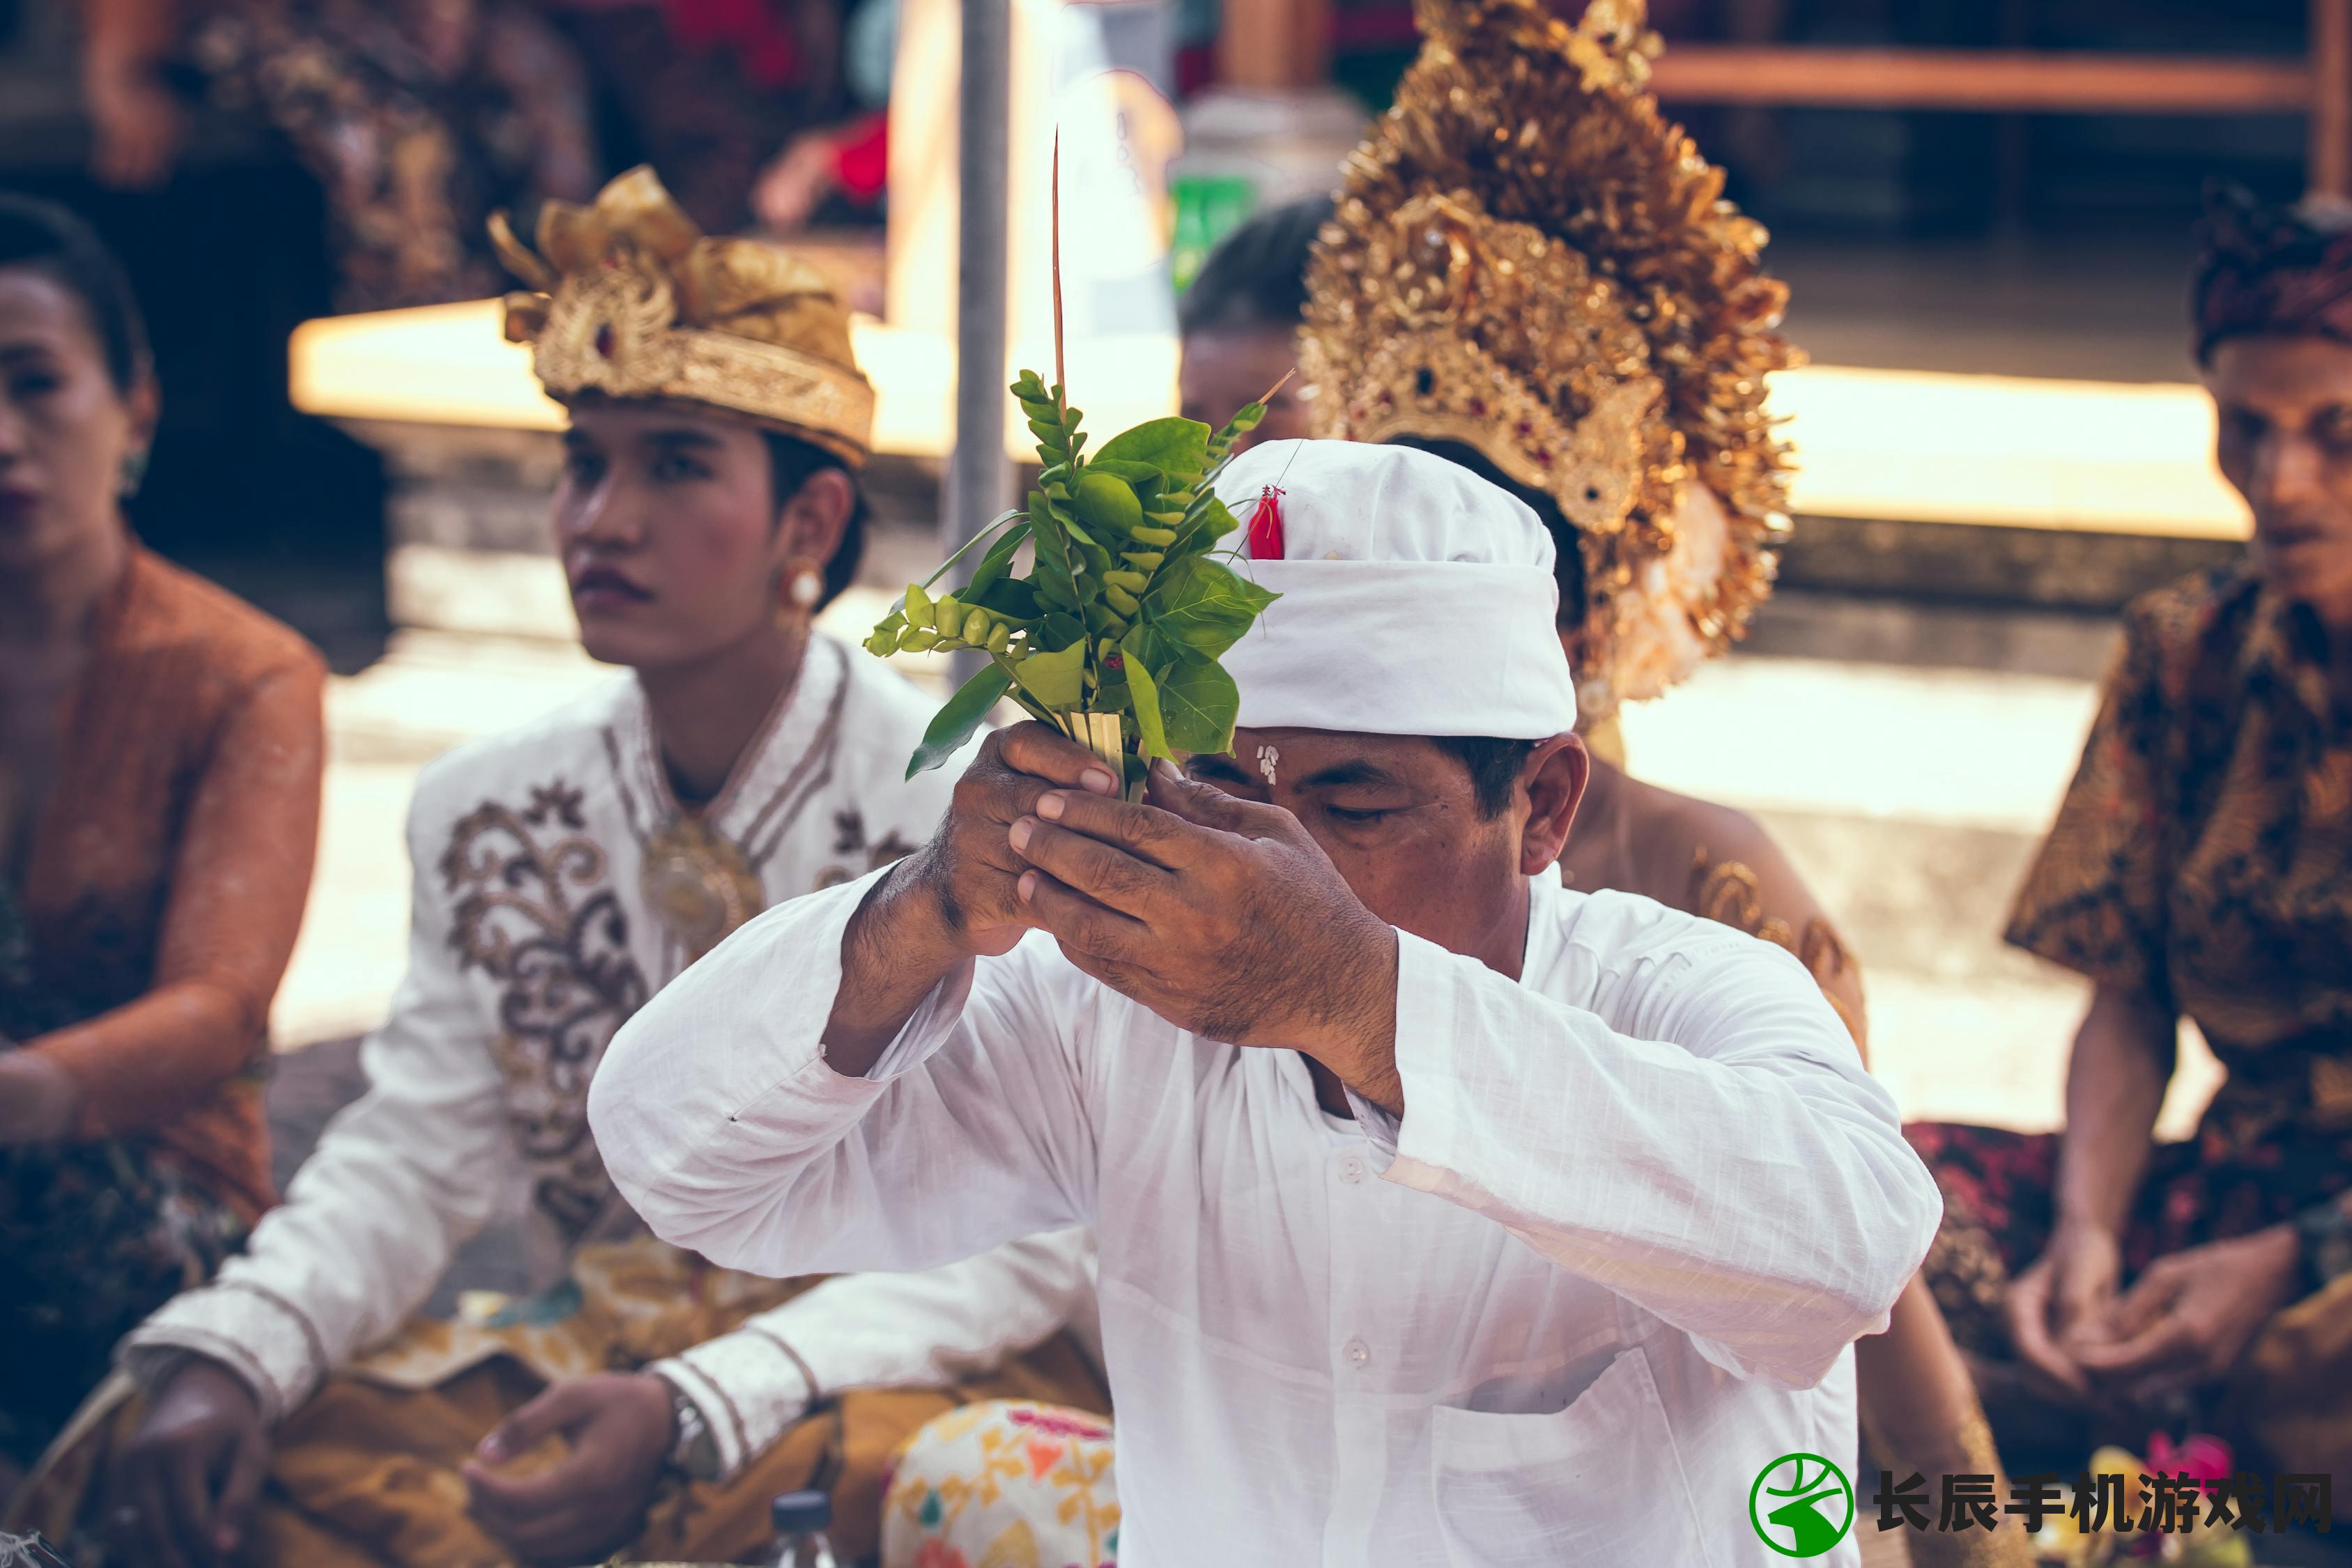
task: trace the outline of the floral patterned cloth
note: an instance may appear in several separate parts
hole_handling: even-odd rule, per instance
[[[887,1483],[882,1526],[882,1568],[1110,1568],[1117,1559],[1118,1523],[1112,1430],[1107,1422],[1076,1410],[1023,1400],[974,1404],[932,1420],[908,1441]]]
[[[722,1268],[649,1237],[582,1247],[557,1285],[463,1321],[414,1318],[391,1340],[353,1359],[287,1417],[274,1436],[269,1479],[239,1560],[250,1568],[374,1568],[383,1563],[512,1568],[511,1552],[472,1517],[463,1470],[481,1436],[554,1381],[606,1372],[658,1369],[809,1290],[814,1278],[775,1280]],[[893,1457],[924,1426],[971,1401],[1097,1399],[1100,1389],[1090,1363],[1066,1335],[1055,1339],[938,1386],[856,1387],[827,1397],[723,1479],[689,1482],[672,1473],[662,1478],[626,1561],[710,1563],[754,1561],[772,1536],[769,1504],[780,1493],[813,1487],[832,1494],[835,1542],[846,1563],[871,1555]],[[74,1547],[77,1560],[108,1565],[94,1486],[145,1410],[131,1381],[118,1377],[102,1390],[31,1490],[20,1520]],[[517,1459],[526,1472],[558,1458],[563,1444],[551,1438]]]
[[[241,1244],[245,1227],[235,1213],[187,1179],[144,1138],[125,1138],[54,1147],[0,1147],[0,1268],[10,1283],[0,1302],[0,1455],[28,1468],[81,1400],[104,1377],[115,1341],[173,1294],[210,1276],[221,1259]],[[33,984],[29,939],[15,889],[0,879],[0,1051],[78,1021],[76,1010]]]

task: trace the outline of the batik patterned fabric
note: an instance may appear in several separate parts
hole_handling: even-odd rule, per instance
[[[2074,783],[2016,904],[2009,941],[2100,983],[2136,992],[2197,1024],[2230,1074],[2204,1123],[2221,1149],[2249,1154],[2293,1128],[2352,1131],[2352,704],[2331,692],[2316,626],[2303,609],[2273,602],[2244,568],[2196,577],[2138,601],[2126,615],[2126,639]]]
[[[882,1568],[1108,1568],[1117,1561],[1118,1519],[1112,1429],[1107,1422],[1075,1409],[1009,1399],[971,1405],[931,1421],[908,1442],[887,1484],[882,1530]]]
[[[481,1436],[557,1378],[674,1365],[802,1295],[815,1280],[768,1280],[719,1268],[645,1237],[630,1243],[583,1247],[561,1284],[464,1322],[414,1319],[392,1340],[329,1377],[276,1432],[269,1478],[240,1560],[259,1568],[373,1568],[383,1562],[509,1568],[511,1552],[471,1517],[463,1470]],[[629,1561],[744,1562],[770,1541],[769,1503],[782,1492],[814,1486],[834,1497],[836,1543],[852,1562],[871,1553],[891,1456],[923,1425],[972,1399],[1095,1397],[1098,1383],[1076,1344],[1060,1336],[998,1366],[929,1387],[851,1389],[793,1421],[723,1477],[705,1482],[666,1477],[631,1549]],[[111,1407],[87,1415],[79,1447],[57,1467],[86,1477],[135,1424],[143,1408],[127,1379],[116,1381]],[[46,1510],[33,1519],[102,1563],[103,1536],[86,1528],[79,1538]],[[524,1472],[556,1462],[563,1446],[551,1438],[514,1462]]]
[[[340,270],[339,307],[361,310],[452,301],[498,293],[503,279],[482,236],[488,213],[500,206],[535,207],[542,198],[580,196],[595,172],[583,71],[569,47],[528,5],[498,3],[421,5],[342,0],[300,0],[289,4],[213,6],[194,31],[190,52],[223,108],[262,117],[283,134],[325,193]]]

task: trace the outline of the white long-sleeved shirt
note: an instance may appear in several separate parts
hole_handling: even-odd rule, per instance
[[[126,1340],[125,1362],[148,1381],[191,1351],[236,1370],[273,1419],[299,1405],[328,1373],[352,1364],[394,1335],[518,1181],[530,1194],[524,1229],[537,1286],[561,1276],[579,1246],[643,1235],[641,1221],[611,1189],[584,1116],[589,1079],[614,1028],[687,964],[688,954],[653,905],[642,874],[647,845],[677,816],[640,688],[627,677],[529,726],[457,749],[425,770],[412,804],[407,831],[415,872],[409,967],[387,1020],[362,1047],[368,1092],[332,1120],[278,1206],[211,1285],[170,1301]],[[932,1278],[834,1281],[655,1368],[694,1398],[731,1474],[805,1411],[810,1394],[788,1343],[828,1394],[864,1385],[924,1386],[983,1368],[1091,1315],[1090,1256],[1084,1237],[1068,1235],[979,1258]],[[953,771],[903,777],[906,760],[933,712],[921,694],[873,660],[821,637],[812,644],[801,677],[703,820],[741,850],[771,904],[853,879],[927,837],[945,805]]]
[[[1301,1058],[1196,1037],[1081,973],[1039,935],[937,987],[866,1078],[844,1078],[824,1061],[819,1033],[841,979],[841,938],[872,879],[766,914],[647,1007],[619,1035],[591,1090],[590,1114],[614,1180],[660,1235],[751,1270],[929,1267],[1026,1233],[1086,1222],[1097,1230],[1103,1336],[1120,1428],[1121,1561],[1134,1568],[1179,1563],[1775,1563],[1748,1521],[1750,1488],[1769,1461],[1803,1450],[1853,1468],[1853,1339],[1879,1329],[1937,1223],[1937,1195],[1834,1013],[1789,955],[1729,929],[1622,893],[1580,894],[1535,879],[1522,981],[1401,932],[1395,1054],[1407,1107],[1400,1125],[1366,1105],[1347,1123],[1321,1111]],[[1826,1562],[1859,1562],[1851,1535]]]

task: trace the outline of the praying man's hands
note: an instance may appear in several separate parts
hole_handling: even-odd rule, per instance
[[[2006,1302],[2012,1342],[2025,1364],[2048,1385],[2046,1392],[2076,1399],[2091,1398],[2090,1381],[2074,1358],[2074,1348],[2096,1331],[2113,1309],[2121,1273],[2121,1247],[2111,1230],[2084,1222],[2061,1220],[2043,1255],[2013,1279]]]
[[[823,1033],[826,1058],[837,1072],[853,1077],[866,1073],[924,997],[941,978],[978,956],[1003,954],[1021,940],[1030,924],[1017,885],[1027,865],[1007,842],[1008,827],[1030,815],[1041,795],[1058,789],[1115,796],[1120,788],[1113,773],[1094,753],[1041,722],[1028,721],[992,732],[956,785],[948,813],[929,842],[897,864],[871,890],[844,932],[844,978]]]
[[[2245,1236],[2184,1249],[2158,1258],[2102,1317],[2085,1327],[2068,1347],[2074,1361],[2098,1387],[2129,1401],[2147,1404],[2174,1393],[2210,1385],[2224,1379],[2263,1322],[2293,1301],[2300,1288],[2300,1251],[2293,1227],[2282,1224]]]
[[[560,1381],[512,1413],[483,1440],[465,1471],[474,1519],[529,1563],[571,1563],[601,1559],[639,1534],[665,1460],[677,1437],[669,1385],[650,1373],[606,1373]],[[499,1469],[552,1435],[568,1436],[571,1451],[552,1466],[529,1474],[500,1474]]]
[[[1402,1112],[1402,1089],[1393,1065],[1397,933],[1362,905],[1298,820],[1281,807],[1246,801],[1191,780],[1162,762],[1154,766],[1147,804],[1134,804],[1078,789],[1042,787],[1004,830],[1004,843],[1024,866],[1013,879],[1014,919],[1052,933],[1074,965],[1184,1029],[1236,1045],[1297,1048],[1319,1062],[1363,1098],[1396,1115]]]
[[[844,976],[823,1035],[827,1062],[846,1077],[865,1074],[936,983],[972,957],[1005,953],[1032,928],[1051,932],[1075,965],[1182,1028],[1239,1045],[1298,1048],[1372,1104],[1402,1115],[1402,1089],[1393,1065],[1397,935],[1357,900],[1328,857],[1288,811],[1233,797],[1162,766],[1154,770],[1148,805],[1123,802],[1116,775],[1093,753],[1045,724],[1030,721],[992,733],[958,784],[948,814],[933,838],[875,886],[844,933]]]

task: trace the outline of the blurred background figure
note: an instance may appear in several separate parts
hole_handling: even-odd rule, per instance
[[[840,184],[835,161],[825,158],[822,176],[809,180],[805,201],[784,209],[770,193],[777,161],[803,136],[831,148],[854,111],[878,108],[887,90],[891,35],[882,35],[878,83],[871,70],[872,48],[861,56],[851,45],[856,8],[850,0],[541,0],[550,18],[578,48],[597,88],[599,129],[610,170],[647,163],[656,170],[689,215],[708,229],[725,233],[760,223],[781,234],[804,228]],[[880,199],[878,143],[852,204],[869,207]]]
[[[1999,1426],[2035,1454],[2081,1454],[2094,1442],[2137,1443],[2150,1428],[2212,1422],[2283,1471],[2344,1473],[2352,1462],[2352,210],[2336,202],[2268,212],[2227,190],[2213,199],[2192,303],[2196,352],[2219,415],[2219,463],[2254,513],[2253,545],[2243,563],[2189,579],[2135,602],[2079,771],[2013,910],[2007,940],[2091,979],[2096,989],[2073,1044],[2063,1132],[2035,1135],[1944,1123],[1912,1129],[1947,1190],[1948,1218],[1927,1271],[1984,1376]],[[2226,1072],[2189,1142],[2153,1139],[2185,1016],[2195,1023]]]
[[[112,257],[86,227],[58,207],[0,195],[0,1486],[14,1482],[107,1370],[120,1335],[175,1292],[203,1282],[275,1200],[261,1104],[269,1005],[293,946],[311,875],[324,755],[319,657],[284,626],[145,551],[129,531],[119,503],[143,478],[158,400],[140,312]]]
[[[1215,411],[1242,407],[1275,389],[1260,425],[1234,445],[1239,451],[1265,441],[1307,437],[1312,432],[1308,404],[1313,393],[1297,374],[1297,336],[1307,308],[1306,262],[1318,230],[1331,217],[1331,200],[1318,195],[1263,212],[1223,238],[1210,253],[1180,300],[1178,322],[1181,336],[1180,406],[1184,416],[1216,426],[1224,418]]]
[[[854,0],[841,35],[841,86],[848,118],[797,132],[761,170],[751,197],[756,219],[772,234],[787,237],[809,226],[823,215],[878,221],[887,180],[887,104],[898,47],[898,0]]]
[[[190,89],[207,90],[220,106],[256,117],[283,134],[326,194],[338,258],[340,306],[357,310],[466,299],[497,291],[502,280],[482,235],[490,211],[588,195],[599,175],[586,79],[568,47],[530,5],[497,0],[91,0],[83,52],[84,86],[94,129],[93,168],[110,184],[150,188],[165,181],[183,147]]]

